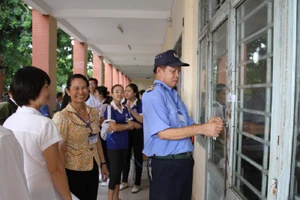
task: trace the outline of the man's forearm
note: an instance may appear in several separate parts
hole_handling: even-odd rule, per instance
[[[158,137],[163,140],[178,140],[186,138],[199,134],[204,134],[204,132],[200,129],[202,129],[201,126],[203,125],[191,125],[193,126],[189,126],[177,128],[170,128],[162,131],[158,133]]]

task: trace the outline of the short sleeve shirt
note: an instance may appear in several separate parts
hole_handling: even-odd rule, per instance
[[[66,145],[66,150],[65,154],[66,160],[66,168],[71,170],[82,171],[88,171],[92,170],[93,166],[93,159],[95,159],[99,167],[100,165],[100,160],[97,149],[97,143],[89,144],[89,138],[92,128],[92,134],[98,135],[100,131],[97,110],[90,107],[86,106],[87,111],[90,116],[90,129],[87,125],[87,123],[83,122],[78,116],[76,110],[69,104],[61,111],[54,114],[53,120],[58,128],[63,139]]]
[[[106,122],[112,121],[116,123],[117,124],[127,124],[127,120],[131,119],[131,115],[126,107],[122,106],[122,110],[118,109],[114,102],[111,102],[111,105],[107,106],[106,110],[104,113],[104,117]],[[107,149],[115,150],[120,149],[128,149],[128,132],[129,131],[126,130],[122,131],[114,132],[112,133],[107,135],[106,141],[107,147]]]
[[[143,115],[142,102],[141,100],[136,99],[132,106],[131,105],[131,109],[135,112],[140,115]],[[134,121],[142,125],[142,123],[140,123],[132,116],[133,117],[133,121]]]
[[[149,157],[155,155],[160,156],[164,156],[174,154],[176,154],[193,151],[193,147],[191,142],[189,138],[178,140],[163,140],[158,137],[157,133],[164,130],[171,128],[178,128],[194,124],[194,120],[188,115],[188,111],[184,103],[183,103],[176,90],[172,89],[161,81],[155,80],[153,89],[148,91],[143,94],[143,98],[142,100],[143,104],[144,136],[144,148],[143,153]]]
[[[5,127],[13,131],[13,133],[23,149],[24,161],[24,169],[30,194],[32,199],[54,199],[54,200],[62,198],[56,189],[53,183],[47,167],[46,162],[43,155],[43,151],[52,145],[62,140],[62,139],[55,125],[52,120],[48,118],[43,116],[39,111],[35,109],[30,107],[23,106],[18,108],[16,112],[12,115],[5,121],[4,126]]]
[[[1,184],[0,191],[0,200],[15,200],[19,199],[26,200],[30,200],[29,191],[28,191],[26,178],[24,172],[24,165],[23,152],[21,147],[19,143],[11,131],[0,126],[0,161],[1,159],[0,166],[0,186]]]

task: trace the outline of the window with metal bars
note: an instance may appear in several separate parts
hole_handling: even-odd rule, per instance
[[[238,96],[237,103],[237,111],[235,115],[236,123],[236,129],[234,139],[234,162],[233,183],[234,187],[241,196],[247,199],[266,199],[267,195],[267,190],[269,163],[270,135],[271,119],[272,74],[273,40],[273,2],[269,0],[247,0],[237,8],[237,68],[238,74],[236,87]]]

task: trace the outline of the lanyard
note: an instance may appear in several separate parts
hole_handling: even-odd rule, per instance
[[[164,85],[162,85],[163,89],[164,92],[169,101],[171,101],[173,103],[174,107],[176,107],[177,110],[179,114],[182,114],[180,111],[178,103],[178,102],[177,100],[177,104],[171,92],[169,91],[166,92],[167,89],[166,89]]]
[[[90,116],[88,113],[88,122],[87,123],[76,113],[75,113],[80,120],[86,124],[86,128],[87,126],[91,131],[90,135],[91,134],[92,134],[93,131],[92,130],[90,120]]]

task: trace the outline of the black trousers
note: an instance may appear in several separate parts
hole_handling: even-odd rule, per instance
[[[99,179],[99,171],[98,166],[95,160],[94,161],[94,165],[92,170],[90,171],[77,171],[66,169],[66,172],[70,189],[72,193],[76,196],[81,200],[97,200],[98,189]]]
[[[124,166],[127,154],[127,149],[116,150],[112,150],[108,149],[107,151],[110,162],[110,170],[109,179],[110,179],[108,187],[109,189],[114,190],[116,185],[119,185],[121,180],[121,173]]]
[[[194,163],[192,155],[190,158],[184,159],[166,159],[148,158],[148,176],[150,183],[149,200],[191,200],[192,192],[193,169]],[[149,174],[149,170],[150,166],[152,169],[152,178]]]
[[[134,130],[129,131],[129,137],[128,139],[129,143],[129,147],[127,156],[124,168],[122,174],[123,174],[122,181],[123,182],[128,182],[128,178],[130,167],[131,153],[131,149],[133,148],[135,163],[135,185],[136,185],[140,186],[141,182],[142,171],[143,165],[143,156],[142,152],[143,148],[143,129],[139,129],[139,130],[134,129]]]
[[[108,156],[107,149],[106,141],[101,138],[101,137],[100,135],[101,143],[102,147],[104,156],[106,163],[107,168],[110,172],[110,165]]]

